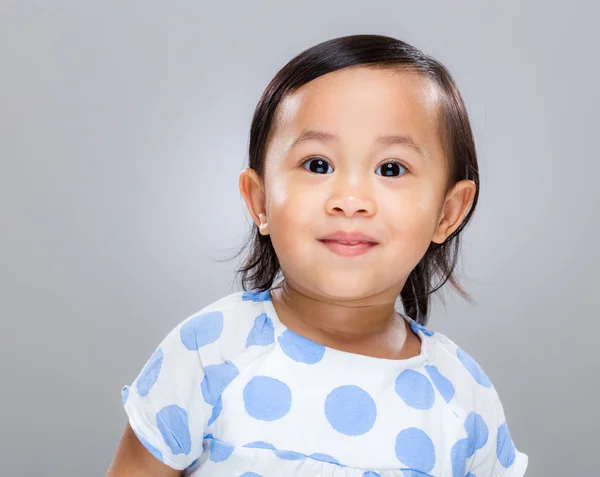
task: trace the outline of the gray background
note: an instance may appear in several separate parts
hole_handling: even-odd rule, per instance
[[[461,263],[462,283],[478,302],[474,307],[446,290],[444,303],[435,299],[431,327],[449,335],[478,360],[498,388],[516,446],[530,457],[528,477],[596,475],[599,419],[597,410],[599,281],[598,222],[600,163],[597,144],[599,121],[598,11],[589,5],[539,2],[468,2],[334,1],[205,3],[198,1],[40,2],[3,0],[0,5],[0,214],[1,412],[0,473],[11,477],[105,475],[127,418],[121,406],[120,387],[132,381],[159,342],[177,323],[217,298],[239,289],[232,281],[236,262],[219,262],[238,248],[250,223],[237,188],[238,174],[245,165],[250,119],[259,96],[276,71],[301,50],[333,37],[358,33],[382,33],[402,39],[441,59],[454,76],[470,111],[482,173],[481,203],[466,234]]]

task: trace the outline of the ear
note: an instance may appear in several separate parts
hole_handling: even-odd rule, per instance
[[[462,223],[470,208],[474,198],[477,186],[472,180],[462,180],[457,183],[447,195],[443,206],[438,225],[433,236],[432,241],[438,243],[443,243]]]
[[[263,235],[268,235],[268,226],[266,210],[266,201],[263,182],[254,169],[248,168],[240,172],[239,181],[239,188],[253,221],[259,227],[259,232]]]

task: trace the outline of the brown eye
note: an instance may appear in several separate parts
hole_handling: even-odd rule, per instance
[[[318,174],[323,174],[328,172],[333,172],[333,169],[330,164],[326,161],[322,159],[318,158],[310,158],[301,164],[303,167],[313,173]]]
[[[402,172],[407,170],[403,165],[398,162],[394,161],[390,161],[378,167],[376,170],[377,171],[381,169],[381,175],[385,177],[396,177],[402,174]]]

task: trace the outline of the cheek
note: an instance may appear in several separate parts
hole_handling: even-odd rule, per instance
[[[289,187],[285,179],[279,178],[269,180],[267,188],[267,212],[270,216],[271,211],[278,212],[280,208],[284,208],[289,200]]]
[[[424,214],[435,214],[438,209],[438,204],[439,200],[435,190],[432,188],[426,188],[421,190],[417,196],[415,203],[417,208]]]
[[[323,198],[314,190],[308,194],[305,186],[294,185],[293,181],[286,181],[284,177],[273,181],[270,185],[267,192],[267,214],[271,239],[275,247],[296,244],[295,247],[301,246],[307,242],[298,238],[314,237],[317,231],[313,230],[318,209],[323,202]],[[282,250],[283,254],[289,250]]]
[[[417,187],[400,192],[398,191],[380,204],[380,210],[386,219],[390,242],[394,243],[395,249],[400,250],[400,254],[419,254],[426,251],[430,243],[437,225],[439,200],[434,187]]]

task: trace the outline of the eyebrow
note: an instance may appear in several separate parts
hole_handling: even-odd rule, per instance
[[[425,159],[427,158],[424,152],[410,136],[405,134],[393,134],[391,135],[384,135],[376,138],[376,142],[385,146],[390,146],[396,144],[406,145],[415,151]],[[325,142],[338,141],[339,137],[337,135],[323,131],[311,129],[305,129],[300,134],[293,142],[290,148],[291,149],[300,144],[311,140],[315,140]]]

